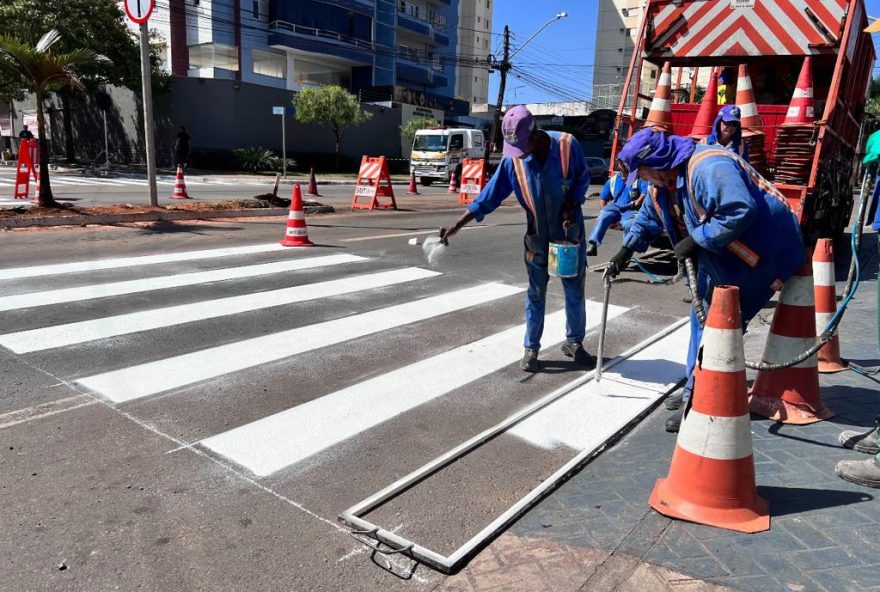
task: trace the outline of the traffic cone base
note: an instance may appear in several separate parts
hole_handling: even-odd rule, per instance
[[[314,246],[308,237],[305,215],[303,210],[301,190],[299,184],[295,184],[292,191],[291,203],[290,208],[285,235],[280,244],[287,247]]]
[[[664,515],[697,523],[749,533],[770,529],[768,503],[757,494],[747,397],[744,353],[738,287],[716,286],[714,292],[700,347],[699,363],[694,371],[694,389],[691,408],[685,413],[672,459],[668,476],[657,481],[649,499],[652,508]]]

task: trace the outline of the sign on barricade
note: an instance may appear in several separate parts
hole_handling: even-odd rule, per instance
[[[486,182],[485,166],[484,159],[464,159],[462,165],[462,171],[460,183],[459,205],[467,205],[473,202],[474,196],[479,194],[485,186]]]
[[[364,209],[371,210],[377,208],[397,209],[391,180],[385,156],[375,157],[363,156],[360,167],[351,207],[353,209]],[[370,203],[364,203],[359,200],[364,198],[368,199]],[[378,198],[390,198],[383,202]]]

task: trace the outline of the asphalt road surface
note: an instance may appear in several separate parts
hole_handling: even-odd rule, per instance
[[[444,575],[420,565],[406,582],[378,566],[338,519],[342,511],[585,373],[558,351],[565,334],[561,284],[551,281],[540,373],[531,376],[520,372],[525,274],[522,261],[523,214],[517,206],[504,206],[482,224],[464,230],[429,261],[421,245],[408,244],[455,220],[458,209],[430,212],[376,212],[309,217],[309,234],[316,248],[279,248],[284,219],[145,224],[119,228],[4,232],[0,271],[0,374],[5,391],[0,399],[0,580],[6,590],[443,590]],[[676,332],[632,365],[633,383],[586,392],[553,413],[523,424],[367,516],[381,526],[444,554],[452,552],[579,452],[600,444],[609,424],[628,421],[682,375],[686,332]],[[605,357],[612,358],[679,321],[686,313],[683,286],[649,286],[643,274],[630,272],[613,289]],[[588,274],[588,350],[595,353],[601,294],[600,273]],[[612,255],[621,235],[612,231],[593,265]],[[673,274],[674,265],[656,264],[653,272]],[[403,572],[408,561],[392,556],[391,563]]]

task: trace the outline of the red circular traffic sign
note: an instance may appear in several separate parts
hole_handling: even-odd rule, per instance
[[[126,13],[130,20],[138,24],[141,24],[147,21],[155,5],[155,0],[125,0],[124,4]]]

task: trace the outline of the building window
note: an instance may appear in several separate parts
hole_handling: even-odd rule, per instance
[[[650,74],[650,78],[652,79],[656,79],[657,75],[657,70],[651,70]]]
[[[399,11],[404,13],[409,16],[418,19],[420,19],[419,6],[401,0],[399,3]]]
[[[257,20],[267,21],[269,13],[268,6],[268,0],[252,0],[252,17]]]
[[[287,62],[286,54],[277,53],[254,49],[252,51],[253,73],[259,75],[282,79],[286,78]]]
[[[482,21],[480,16],[477,16],[477,23],[481,23]]]
[[[484,49],[488,49],[489,47],[488,43],[489,43],[488,39],[484,40]]]
[[[239,71],[238,54],[238,47],[214,43],[206,43],[189,46],[190,69],[209,68],[216,68],[234,71]]]

